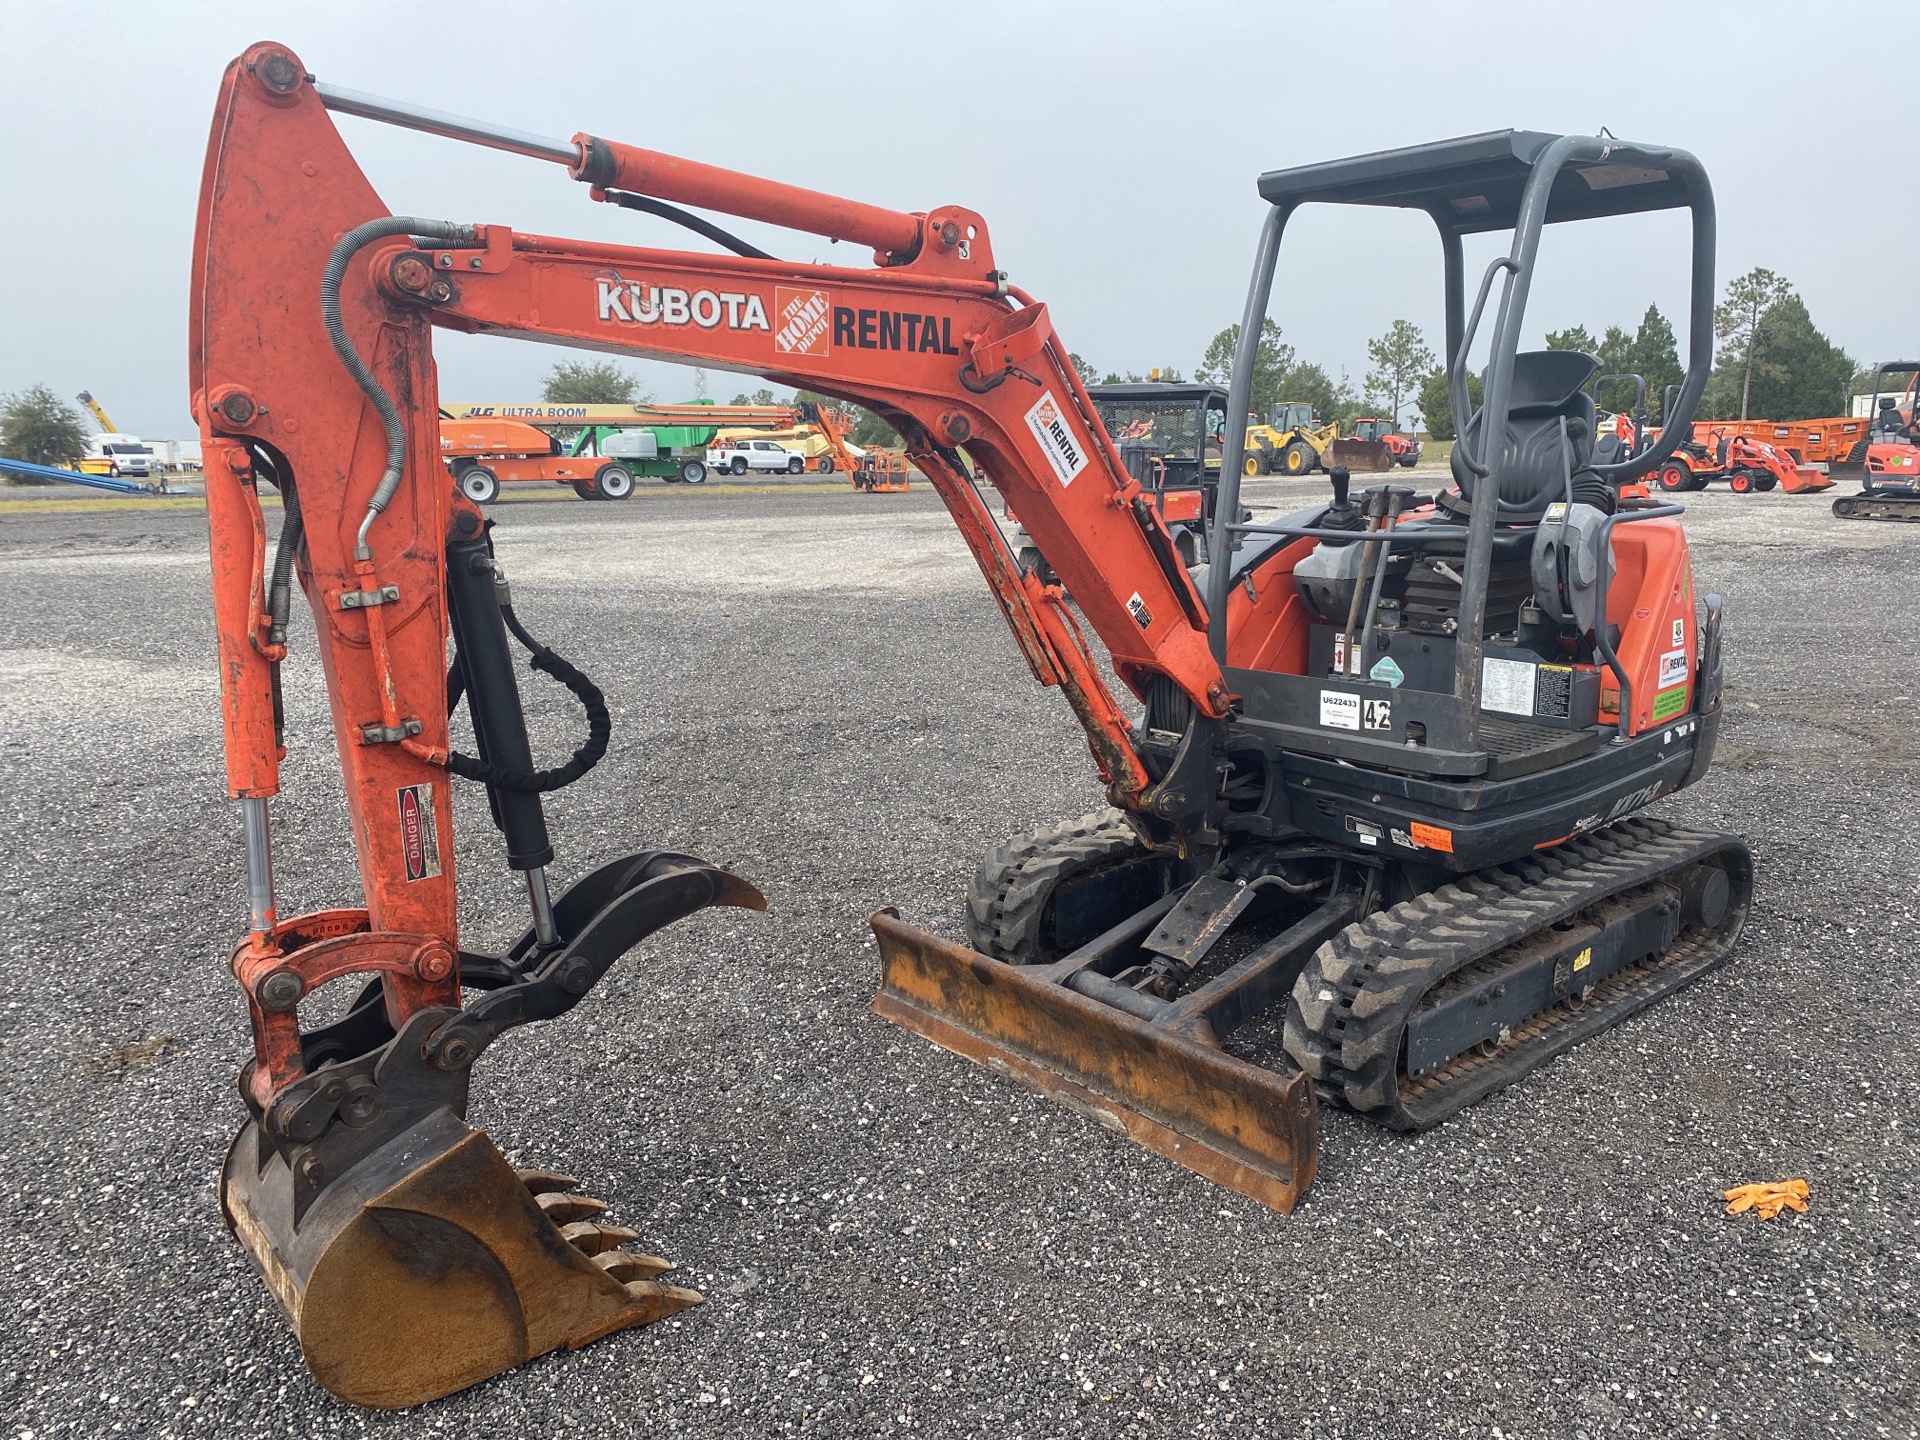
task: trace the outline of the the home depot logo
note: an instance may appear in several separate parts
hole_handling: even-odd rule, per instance
[[[441,874],[434,806],[433,784],[426,783],[398,788],[399,820],[406,877],[409,882]]]
[[[1038,440],[1064,489],[1089,463],[1084,448],[1069,426],[1052,393],[1048,390],[1026,414],[1027,422]]]
[[[831,308],[827,292],[820,290],[806,290],[775,286],[774,348],[777,352],[826,356],[830,350],[829,331]]]

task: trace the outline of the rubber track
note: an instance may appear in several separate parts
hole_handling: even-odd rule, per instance
[[[1876,521],[1913,522],[1920,521],[1920,499],[1901,496],[1872,496],[1862,494],[1836,498],[1831,511],[1837,518]]]
[[[994,848],[981,862],[970,888],[964,927],[971,946],[991,957],[1018,964],[1041,963],[1053,957],[1041,952],[1041,927],[1048,901],[1061,879],[1143,851],[1137,837],[1118,809],[1107,808],[1070,821],[1060,822]]]
[[[1744,924],[1751,897],[1751,862],[1742,843],[1731,837],[1678,829],[1664,821],[1634,818],[1522,861],[1476,873],[1356,922],[1321,946],[1296,981],[1285,1025],[1285,1049],[1326,1095],[1393,1129],[1427,1129],[1726,961]],[[1725,859],[1732,887],[1727,914],[1717,931],[1687,933],[1648,969],[1630,965],[1603,980],[1583,1007],[1556,1005],[1529,1018],[1492,1056],[1463,1055],[1431,1075],[1408,1079],[1400,1075],[1404,1030],[1419,1002],[1450,976],[1599,901],[1716,855]]]

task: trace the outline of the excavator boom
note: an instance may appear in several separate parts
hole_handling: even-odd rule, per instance
[[[242,805],[251,915],[230,964],[248,999],[256,1050],[240,1081],[249,1115],[222,1176],[224,1212],[293,1319],[313,1373],[334,1393],[371,1405],[406,1405],[452,1391],[558,1345],[576,1346],[699,1300],[655,1278],[669,1265],[619,1248],[634,1233],[600,1223],[566,1176],[515,1172],[462,1117],[474,1062],[507,1027],[560,1017],[623,955],[660,927],[705,906],[765,907],[750,883],[690,856],[647,850],[607,863],[556,894],[548,881],[555,853],[539,797],[589,771],[609,744],[608,706],[587,675],[534,638],[515,612],[481,512],[453,487],[440,457],[432,329],[529,337],[752,373],[863,405],[888,418],[955,518],[1037,679],[1063,690],[1110,791],[1161,842],[1190,846],[1191,779],[1147,761],[1082,632],[1082,616],[1133,691],[1180,695],[1193,717],[1220,718],[1231,706],[1200,599],[1157,512],[1119,461],[1046,313],[996,269],[984,219],[959,207],[897,213],[585,136],[554,142],[317,84],[284,46],[259,44],[228,67],[218,98],[199,201],[191,305],[191,401],[203,435],[229,794]],[[735,253],[660,250],[527,234],[495,222],[392,216],[354,162],[329,109],[560,161],[600,199],[674,219]],[[364,889],[365,905],[282,918],[275,905],[269,811],[284,754],[280,675],[296,582],[311,606]],[[504,955],[466,951],[457,932],[453,777],[485,785],[508,865],[525,879],[531,924]],[[566,765],[535,769],[511,660],[510,637],[581,700],[589,737]],[[671,203],[693,204],[873,246],[873,268],[806,265],[769,257]],[[1016,505],[1077,602],[1021,573],[975,485],[983,475]],[[319,986],[352,976],[363,986],[342,1020],[305,1025],[299,1006]],[[270,556],[258,488],[265,479],[285,497],[285,524]],[[1311,1133],[1311,1096],[1300,1081],[1289,1097],[1288,1134]],[[460,754],[449,717],[466,701],[476,754]]]

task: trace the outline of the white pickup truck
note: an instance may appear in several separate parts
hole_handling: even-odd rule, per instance
[[[805,469],[804,457],[769,440],[745,440],[732,442],[709,448],[706,453],[706,464],[713,471],[738,475],[754,472],[801,474]]]

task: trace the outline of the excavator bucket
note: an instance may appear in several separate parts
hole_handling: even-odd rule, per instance
[[[617,1248],[636,1233],[597,1220],[605,1204],[574,1192],[570,1177],[514,1170],[487,1137],[442,1108],[386,1144],[323,1189],[297,1224],[286,1223],[294,1208],[293,1173],[250,1123],[235,1139],[222,1174],[222,1204],[228,1226],[248,1249],[294,1324],[303,1357],[319,1383],[345,1401],[376,1408],[400,1408],[439,1398],[560,1347],[577,1348],[625,1327],[643,1325],[701,1302],[700,1293],[656,1281],[671,1262]]]
[[[1392,470],[1393,461],[1389,447],[1382,441],[1368,441],[1350,438],[1339,438],[1332,442],[1327,461],[1328,467],[1343,466],[1355,473],[1383,473]]]
[[[484,1133],[464,1123],[470,1071],[491,1040],[519,1025],[558,1018],[589,992],[613,963],[654,932],[711,905],[764,910],[761,892],[736,875],[679,852],[650,851],[609,861],[577,880],[551,904],[555,941],[543,947],[532,929],[502,955],[461,954],[458,982],[473,995],[458,1009],[424,1008],[392,1027],[384,979],[372,978],[342,1018],[297,1035],[304,1072],[263,1099],[254,1093],[260,1061],[242,1073],[252,1119],[239,1132],[222,1166],[221,1203],[228,1228],[247,1249],[288,1314],[313,1376],[335,1396],[370,1408],[400,1408],[439,1398],[562,1346],[573,1348],[701,1303],[700,1293],[659,1281],[672,1263],[625,1247],[638,1233],[604,1221],[605,1202],[577,1193],[580,1182],[555,1172],[514,1169]],[[364,923],[365,912],[330,912],[277,926],[283,964],[326,955],[326,946],[377,946],[380,936],[351,929],[328,942],[311,933]]]
[[[1072,990],[1058,967],[1010,965],[907,925],[890,909],[871,916],[882,964],[881,987],[871,1006],[876,1014],[978,1064],[1027,1084],[1111,1130],[1241,1194],[1288,1214],[1313,1181],[1317,1162],[1317,1107],[1311,1084],[1304,1074],[1271,1071],[1230,1056],[1211,1043],[1210,1008],[1235,1007],[1248,998],[1229,981],[1151,1021]]]

